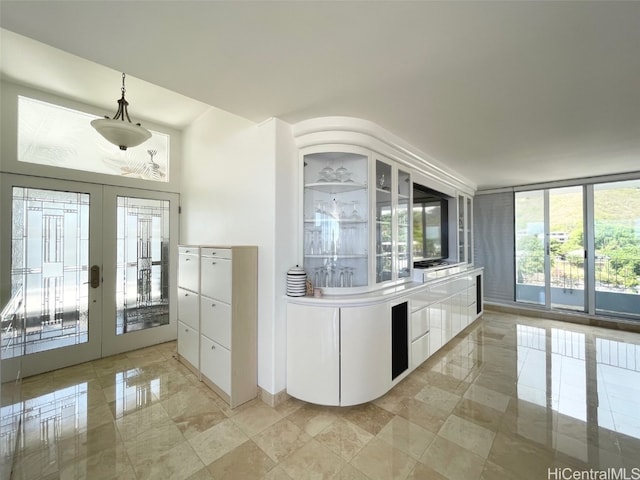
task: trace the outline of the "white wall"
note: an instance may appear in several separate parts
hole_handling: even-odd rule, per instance
[[[299,255],[300,237],[299,229],[300,225],[300,179],[298,150],[294,142],[290,124],[275,119],[276,153],[275,177],[276,181],[276,212],[275,225],[276,237],[275,268],[276,302],[274,328],[274,364],[273,381],[274,389],[272,393],[277,393],[286,389],[286,274],[288,269],[296,264]]]
[[[276,172],[281,175],[290,166],[276,167],[276,130],[286,135],[287,125],[277,120],[270,120],[259,125],[223,111],[212,108],[189,126],[183,135],[184,155],[182,169],[181,204],[182,208],[180,240],[182,244],[258,245],[258,290],[258,385],[269,393],[276,393],[285,388],[285,361],[284,340],[286,333],[284,319],[276,320],[276,310],[279,316],[284,309],[280,304],[284,290],[286,269],[276,257],[276,244],[280,251],[291,247],[276,243]],[[296,236],[281,232],[284,239]],[[295,180],[287,183],[296,186]]]

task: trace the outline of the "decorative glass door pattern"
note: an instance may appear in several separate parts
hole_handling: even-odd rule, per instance
[[[3,358],[11,358],[32,353],[88,342],[89,266],[89,194],[20,187],[12,187],[12,239],[11,290],[13,310],[6,320],[12,322],[11,329],[2,336]]]
[[[117,223],[116,320],[116,335],[153,327],[169,324],[169,201],[117,196]]]

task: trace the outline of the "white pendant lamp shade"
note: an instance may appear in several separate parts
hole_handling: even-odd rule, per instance
[[[105,118],[91,121],[91,125],[107,140],[111,143],[118,146],[121,150],[125,150],[130,147],[134,147],[139,145],[151,137],[151,132],[140,126],[120,120]]]
[[[128,103],[125,99],[125,75],[123,72],[122,77],[122,95],[118,102],[118,109],[113,119],[107,117],[91,121],[91,125],[108,141],[113,144],[118,146],[121,150],[125,150],[130,147],[135,147],[147,140],[152,136],[151,132],[144,128],[139,123],[135,124],[131,122],[128,112]]]

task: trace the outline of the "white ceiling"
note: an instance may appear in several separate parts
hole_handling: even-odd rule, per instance
[[[362,1],[358,2],[132,1],[1,1],[0,24],[4,30],[2,48],[2,76],[114,109],[120,86],[119,71],[127,72],[127,96],[133,114],[182,128],[211,105],[257,122],[273,116],[292,123],[317,116],[342,115],[361,117],[379,124],[486,189],[562,179],[640,171],[640,2],[444,2]],[[9,33],[16,33],[63,51],[53,50]]]

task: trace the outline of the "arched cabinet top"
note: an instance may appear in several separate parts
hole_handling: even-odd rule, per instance
[[[424,183],[439,182],[459,192],[474,195],[477,187],[474,183],[435,159],[421,151],[402,139],[373,122],[359,118],[342,116],[331,116],[311,119],[298,122],[292,126],[292,131],[296,145],[301,150],[324,145],[361,147],[370,150],[393,160],[413,170],[415,178],[419,180],[420,176],[424,177]]]

